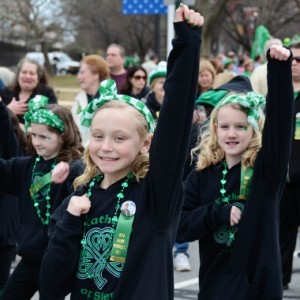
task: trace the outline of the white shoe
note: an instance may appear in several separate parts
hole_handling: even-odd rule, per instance
[[[174,258],[174,266],[175,270],[180,272],[185,271],[191,271],[191,267],[190,265],[188,256],[182,253],[178,253]]]

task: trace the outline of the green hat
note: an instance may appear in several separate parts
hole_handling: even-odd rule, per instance
[[[154,132],[155,127],[155,123],[153,117],[151,113],[145,104],[141,101],[132,97],[125,95],[117,94],[117,89],[115,81],[111,79],[108,79],[101,82],[99,88],[100,94],[99,98],[93,99],[84,109],[80,114],[81,125],[86,128],[90,127],[93,117],[96,111],[102,106],[106,103],[110,101],[122,101],[133,107],[141,113],[145,118],[149,128],[149,132]]]
[[[167,73],[167,65],[165,61],[160,61],[157,66],[150,72],[149,77],[149,83],[151,86],[152,81],[156,78],[159,77],[166,77]]]
[[[214,107],[231,91],[235,92],[246,93],[253,91],[251,84],[251,83],[248,77],[241,75],[237,75],[229,81],[220,86],[216,88],[203,93],[202,93],[196,101],[196,104],[201,105],[210,105]]]
[[[229,92],[230,91],[222,90],[209,90],[209,91],[202,93],[196,101],[196,104],[199,105],[209,105],[213,107],[215,107],[219,101],[225,97]]]

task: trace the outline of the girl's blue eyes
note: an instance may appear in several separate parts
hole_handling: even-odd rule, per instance
[[[240,125],[234,125],[233,127],[238,130],[245,130],[249,127],[248,126],[243,124],[238,124]],[[228,129],[231,127],[228,125],[220,125],[219,127],[222,129]]]
[[[120,142],[125,140],[125,138],[121,137],[116,137],[113,139],[117,142]],[[103,136],[99,135],[94,135],[93,137],[97,140],[99,141],[103,139]]]

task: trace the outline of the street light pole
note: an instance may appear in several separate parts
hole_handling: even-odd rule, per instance
[[[167,58],[172,48],[172,40],[174,36],[173,20],[175,12],[175,9],[179,6],[181,2],[190,6],[191,6],[195,5],[196,1],[197,0],[164,0],[164,4],[168,6],[168,15],[167,20],[168,18],[167,25],[167,56],[166,54]]]

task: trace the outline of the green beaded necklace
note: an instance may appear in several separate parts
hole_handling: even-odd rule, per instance
[[[43,225],[49,225],[51,204],[50,202],[51,198],[49,194],[51,189],[52,183],[52,181],[47,187],[45,193],[46,191],[45,201],[46,199],[46,208],[45,217],[42,216],[42,214],[41,210],[39,206],[40,204],[37,198],[36,194],[32,195],[33,206],[36,208],[37,215]],[[32,171],[32,175],[31,182],[33,183],[36,176],[36,166],[41,159],[38,155],[38,157],[36,157]],[[51,171],[49,172],[52,172],[56,164],[56,161],[54,161],[51,166]]]
[[[237,225],[231,226],[223,225],[225,226],[221,226],[219,230],[214,234],[215,238],[218,243],[225,243],[229,247],[231,246],[235,238],[235,234],[237,231]],[[226,161],[224,160],[222,164],[223,166],[222,174],[222,178],[220,181],[221,187],[220,189],[221,199],[217,199],[216,202],[218,204],[223,204],[227,203],[228,205],[229,199],[227,195],[226,197],[226,191],[227,193],[226,187],[227,179],[226,181],[226,176],[228,172],[228,166]],[[218,238],[222,235],[222,239]]]
[[[121,184],[121,188],[120,192],[116,195],[117,201],[115,207],[114,214],[112,218],[112,225],[108,243],[109,243],[109,249],[104,256],[105,261],[107,263],[111,253],[112,245],[113,240],[116,228],[116,225],[118,221],[118,216],[117,216],[121,206],[120,203],[124,196],[124,190],[129,187],[128,180],[133,177],[132,173],[129,173]],[[87,223],[88,225],[87,214],[85,217],[83,233],[83,237],[81,241],[82,249],[81,253],[81,257],[83,265],[88,265],[90,257],[86,249],[87,242],[86,233]],[[102,174],[94,177],[90,183],[86,194],[91,201],[92,194],[92,187],[96,184],[100,184],[104,177]],[[95,278],[101,275],[97,272],[89,273],[86,269],[84,273],[87,278]]]

